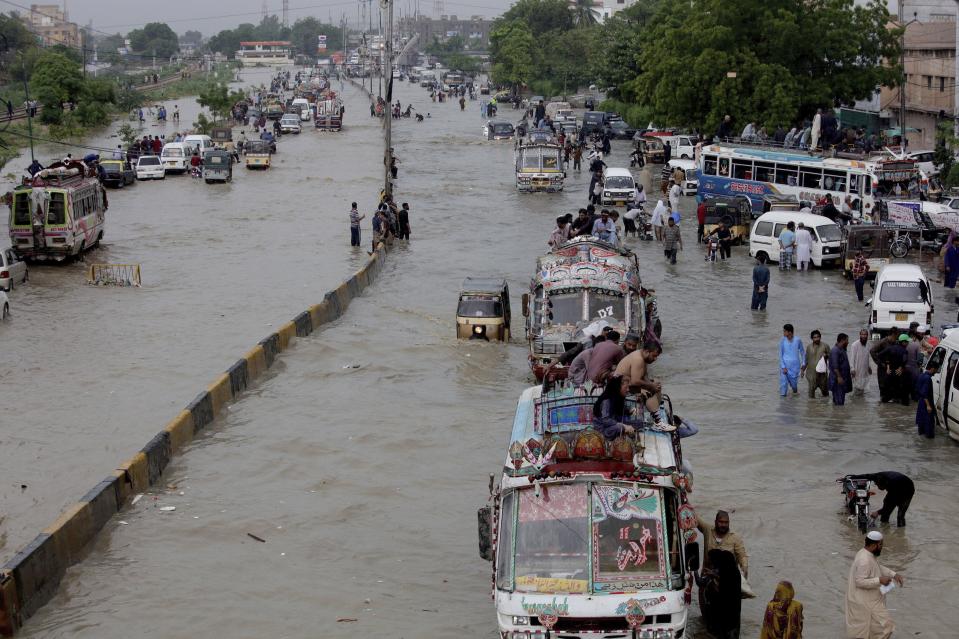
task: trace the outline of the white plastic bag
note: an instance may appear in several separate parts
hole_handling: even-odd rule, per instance
[[[818,373],[828,373],[828,365],[826,361],[826,357],[823,355],[817,363],[815,370]]]

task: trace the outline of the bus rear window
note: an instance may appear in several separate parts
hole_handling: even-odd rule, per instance
[[[30,200],[28,193],[15,194],[14,201],[14,206],[13,225],[29,225],[31,221]]]
[[[65,194],[53,191],[50,195],[47,218],[47,225],[66,225]]]

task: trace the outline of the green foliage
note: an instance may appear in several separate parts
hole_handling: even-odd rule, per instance
[[[933,162],[943,177],[944,181],[948,181],[955,163],[954,156],[955,151],[959,148],[959,139],[954,135],[953,122],[940,122],[937,127],[936,138],[936,144],[933,155]],[[955,186],[955,184],[950,184],[946,186]]]
[[[864,6],[853,6],[853,0],[771,0],[760,4],[751,0],[701,0],[692,11],[687,0],[660,0],[652,18],[639,32],[639,38],[628,51],[639,58],[636,77],[619,84],[619,94],[629,101],[649,105],[658,122],[674,126],[714,128],[726,113],[738,124],[749,120],[770,127],[792,123],[811,116],[817,107],[851,101],[871,95],[876,86],[894,84],[900,71],[883,63],[898,58],[898,30],[887,28],[888,15],[885,6],[873,1]]]
[[[519,0],[494,22],[494,28],[499,25],[519,20],[524,23],[536,38],[552,31],[565,31],[573,28],[573,15],[566,0]]]
[[[214,121],[207,118],[202,112],[198,114],[197,119],[193,124],[193,129],[197,132],[203,134],[209,134],[214,125]]]
[[[481,68],[480,61],[476,58],[460,53],[454,53],[445,55],[441,58],[444,63],[449,69],[459,71],[465,74],[474,76],[480,72]]]
[[[209,85],[202,91],[198,95],[197,102],[210,110],[213,116],[213,123],[217,120],[218,116],[224,119],[228,116],[233,105],[239,100],[243,98],[243,92],[230,92],[228,85],[222,82],[216,82]]]
[[[145,55],[155,55],[160,58],[168,58],[179,50],[179,39],[175,32],[165,23],[154,22],[145,25],[142,29],[135,29],[128,34],[133,52]]]
[[[123,142],[125,146],[129,147],[135,141],[139,139],[139,132],[128,122],[124,122],[117,130],[117,134]]]
[[[187,30],[183,35],[179,36],[179,41],[185,44],[189,44],[199,47],[202,43],[203,36],[201,32],[194,30]]]
[[[126,113],[143,105],[145,99],[143,93],[137,91],[130,87],[126,87],[117,90],[115,96],[114,103],[118,110]]]
[[[959,164],[954,163],[949,170],[948,174],[945,174],[944,186],[947,188],[951,188],[959,186]]]
[[[497,22],[490,34],[491,52],[491,77],[497,84],[514,86],[527,84],[533,78],[533,55],[535,43],[532,31],[525,23],[519,20],[515,20],[502,23]]]
[[[464,40],[461,36],[456,35],[449,38],[441,43],[435,35],[433,41],[425,47],[425,52],[431,55],[435,55],[441,57],[445,54],[457,53],[464,50],[466,44]]]
[[[21,20],[15,16],[0,13],[0,33],[6,39],[7,49],[0,57],[0,77],[5,81],[10,79],[22,81],[25,74],[16,72],[20,63],[20,52],[36,50],[35,44],[36,40],[35,36],[28,31]]]
[[[339,27],[321,22],[313,17],[304,17],[295,21],[290,30],[289,38],[297,53],[312,56],[318,55],[318,35],[327,35],[327,52],[335,51],[342,48],[342,31]]]
[[[79,100],[84,84],[84,79],[79,64],[60,53],[53,51],[45,51],[35,62],[31,79],[32,95],[46,107],[51,106],[58,106],[66,102],[75,102]]]
[[[641,105],[632,104],[613,99],[602,101],[598,106],[599,110],[619,113],[624,120],[632,127],[641,129],[645,129],[652,119],[652,112],[650,107]]]

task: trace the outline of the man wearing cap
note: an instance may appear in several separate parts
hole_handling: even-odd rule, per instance
[[[847,635],[848,639],[889,639],[895,629],[895,625],[886,607],[885,596],[879,587],[887,586],[894,581],[899,586],[903,586],[903,579],[892,570],[880,565],[877,559],[881,553],[883,545],[883,535],[877,531],[871,531],[866,536],[864,547],[857,552],[850,570],[846,595],[845,608]]]

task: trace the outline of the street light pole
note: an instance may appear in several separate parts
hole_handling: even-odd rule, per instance
[[[32,123],[34,108],[30,98],[28,84],[25,62],[23,52],[20,51],[21,66],[27,111],[28,131],[30,144],[31,164],[35,163],[34,146],[34,140],[32,127]]]
[[[953,107],[954,129],[954,136],[959,138],[959,54],[954,57],[955,66],[954,89],[954,103]],[[956,39],[955,45],[959,48],[959,0],[956,0],[957,8],[956,22],[955,23],[956,29],[955,33]]]
[[[384,166],[385,170],[385,182],[384,193],[387,198],[392,197],[392,175],[391,171],[393,155],[391,138],[392,108],[393,66],[393,6],[394,0],[381,0],[381,4],[385,4],[387,11],[386,35],[384,53],[385,80],[386,84],[385,135]]]

